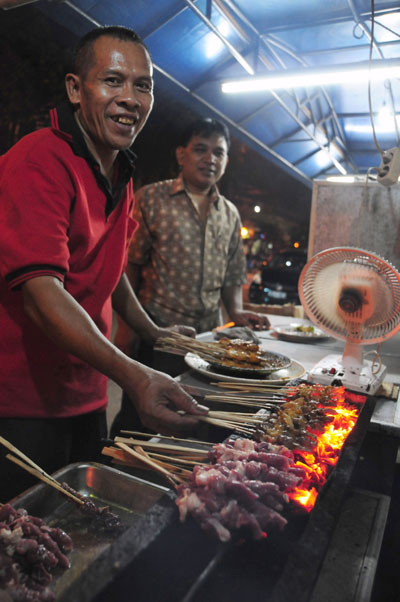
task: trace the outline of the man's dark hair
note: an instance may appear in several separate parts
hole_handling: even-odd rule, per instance
[[[93,47],[96,40],[101,37],[106,36],[129,42],[140,44],[144,47],[150,56],[150,54],[145,44],[138,34],[130,28],[122,26],[101,26],[90,31],[79,40],[73,52],[72,65],[72,69],[74,73],[80,76],[84,79],[92,66],[95,60]]]
[[[227,143],[228,150],[230,145],[230,134],[226,125],[220,121],[210,118],[201,118],[191,123],[184,131],[181,137],[180,144],[181,146],[186,147],[194,136],[200,136],[207,138],[216,133],[224,137]]]

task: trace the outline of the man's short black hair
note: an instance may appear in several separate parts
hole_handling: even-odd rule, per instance
[[[81,38],[75,47],[73,54],[72,67],[73,72],[84,79],[94,63],[94,56],[93,47],[96,40],[104,36],[112,37],[121,40],[141,44],[150,56],[150,54],[145,44],[138,34],[130,28],[122,26],[101,26],[90,31]]]
[[[215,133],[219,134],[226,139],[228,150],[230,145],[230,134],[226,125],[220,121],[210,118],[201,118],[191,123],[184,131],[181,137],[180,146],[186,147],[194,136],[201,136],[208,138]]]

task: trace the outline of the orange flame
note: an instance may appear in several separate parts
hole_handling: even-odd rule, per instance
[[[311,431],[315,436],[317,441],[312,451],[306,451],[296,450],[295,454],[296,460],[295,464],[306,471],[306,476],[297,488],[288,495],[290,499],[308,511],[312,509],[315,504],[319,490],[326,481],[328,475],[339,459],[340,452],[347,437],[354,427],[361,408],[352,406],[346,401],[344,388],[340,388],[332,399],[335,406],[330,408],[326,413],[332,417],[332,421],[326,424],[322,432]],[[362,399],[357,399],[356,403],[360,404]],[[351,399],[352,404],[356,401]]]

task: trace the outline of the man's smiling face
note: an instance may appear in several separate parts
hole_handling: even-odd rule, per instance
[[[186,147],[178,147],[176,154],[178,163],[181,168],[183,178],[188,187],[198,191],[208,191],[213,185],[217,183],[224,173],[228,160],[228,145],[225,137],[217,133],[213,133],[209,138],[199,135],[195,136],[191,139]]]
[[[93,47],[93,59],[86,74],[80,76],[69,74],[66,80],[69,99],[77,108],[80,123],[88,134],[100,156],[112,152],[129,148],[145,124],[153,105],[153,72],[151,59],[145,48],[140,44],[108,36],[102,36],[95,41]]]

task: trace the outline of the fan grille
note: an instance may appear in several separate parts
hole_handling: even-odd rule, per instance
[[[370,344],[382,341],[392,336],[400,329],[400,274],[391,264],[384,259],[365,250],[349,247],[339,247],[322,251],[313,257],[303,269],[299,279],[299,296],[305,311],[312,321],[316,323],[326,332],[337,338],[346,340],[350,339],[361,344]],[[349,333],[349,323],[343,319],[337,307],[337,300],[341,283],[347,276],[356,274],[371,280],[374,286],[375,308],[372,314],[356,331]]]

